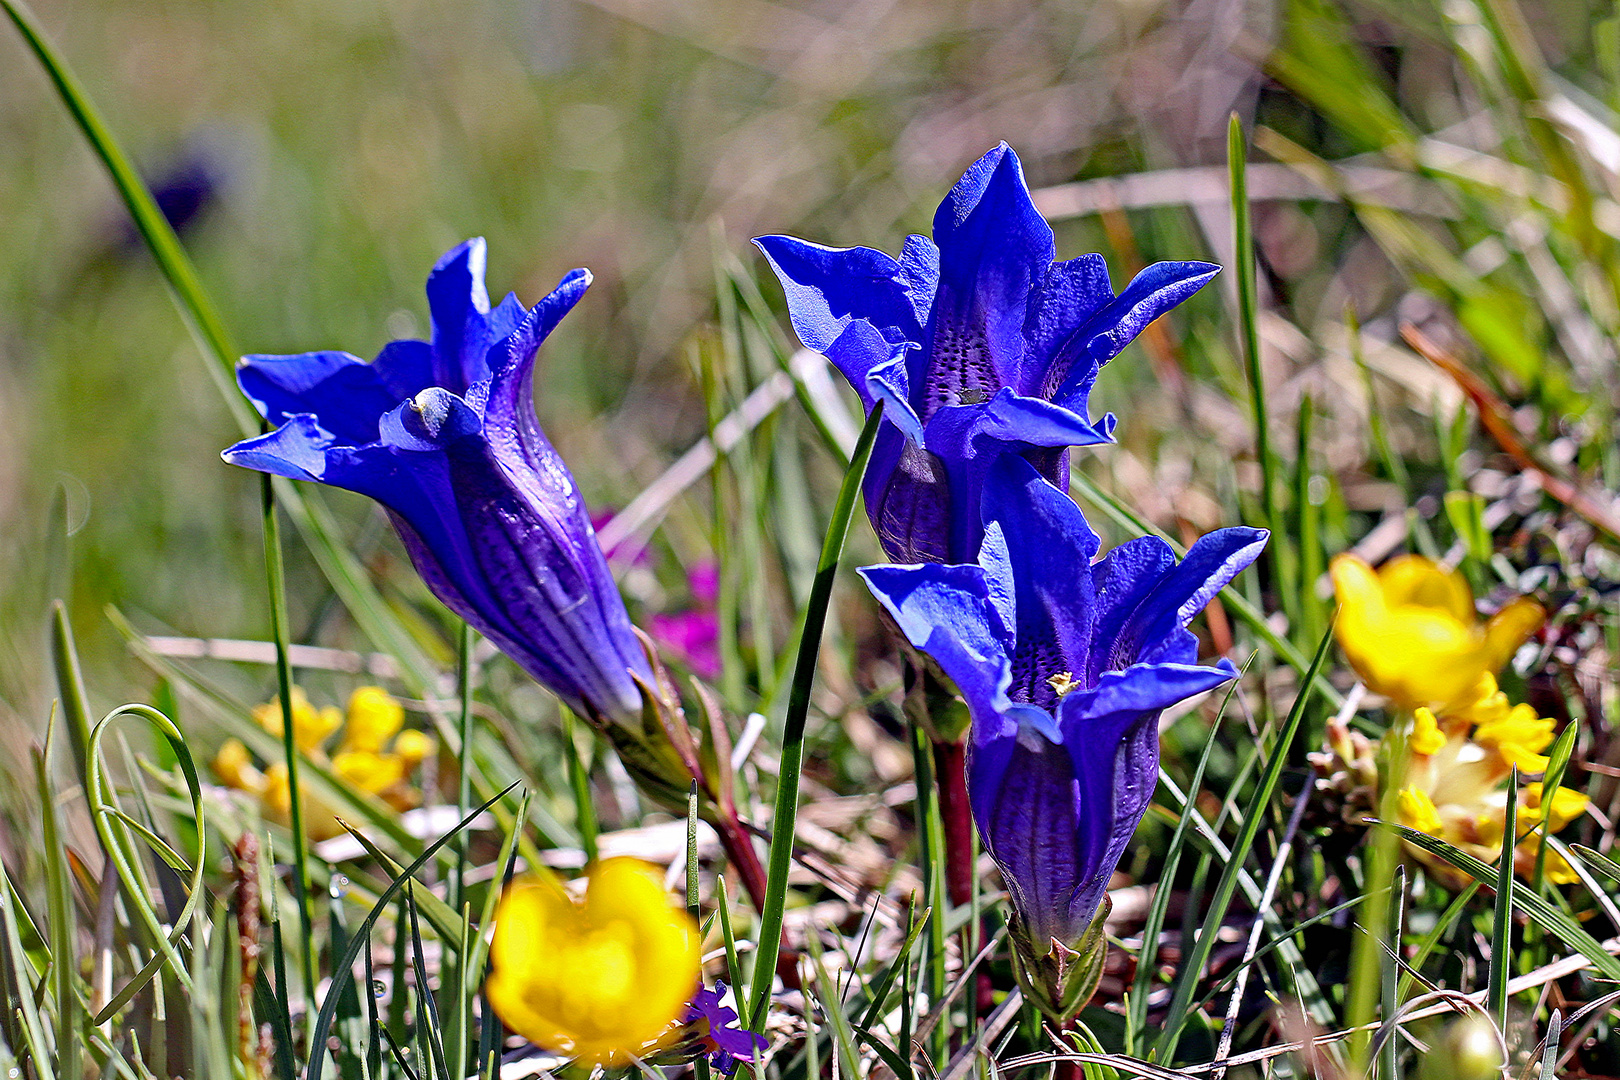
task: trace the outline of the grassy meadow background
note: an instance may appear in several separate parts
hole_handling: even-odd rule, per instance
[[[1282,791],[1304,788],[1334,702],[1310,701],[1293,745],[1270,745],[1300,683],[1286,656],[1309,658],[1328,626],[1327,557],[1342,550],[1457,552],[1480,594],[1535,591],[1559,610],[1534,670],[1503,685],[1579,731],[1568,779],[1613,821],[1620,742],[1612,739],[1620,454],[1612,432],[1620,323],[1620,28],[1613,5],[1562,0],[1184,0],[475,1],[48,0],[35,13],[148,181],[201,168],[209,195],[181,236],[242,352],[342,349],[368,359],[389,339],[426,333],[422,278],[439,254],[469,235],[489,238],[489,290],[535,302],[572,266],[589,266],[596,284],[541,351],[537,412],[594,508],[620,510],[794,354],[778,287],[746,240],[765,231],[898,251],[969,162],[1002,139],[1017,149],[1063,258],[1100,250],[1119,285],[1154,260],[1207,258],[1230,268],[1105,369],[1092,405],[1120,416],[1119,445],[1074,453],[1078,498],[1109,545],[1131,534],[1125,510],[1183,542],[1224,524],[1280,524],[1277,555],[1238,587],[1270,620],[1266,634],[1228,610],[1207,622],[1204,639],[1254,663],[1224,714],[1209,701],[1165,735],[1165,770],[1185,784],[1215,737],[1193,804],[1230,839],[1269,753],[1286,758]],[[58,695],[47,635],[51,599],[66,599],[95,719],[123,701],[157,701],[177,719],[200,769],[276,690],[272,664],[155,657],[130,636],[269,641],[258,478],[218,459],[240,432],[109,181],[33,56],[6,24],[0,42],[0,859],[26,905],[47,907],[40,790],[30,757]],[[617,564],[636,621],[700,609],[689,569],[719,564],[719,697],[733,718],[763,714],[766,763],[786,698],[793,634],[842,468],[854,398],[789,400],[674,500],[642,557]],[[906,787],[914,766],[899,708],[900,659],[852,575],[838,588],[811,719],[807,841],[847,888],[794,878],[810,908],[789,928],[858,968],[892,961],[900,939],[860,957],[860,912],[927,885]],[[1292,828],[1280,794],[1264,811],[1256,866],[1267,869],[1285,830],[1303,852],[1275,904],[1281,926],[1318,917],[1289,964],[1271,956],[1243,1004],[1239,1046],[1268,1042],[1265,996],[1307,998],[1314,978],[1328,1029],[1344,1022],[1352,930],[1324,913],[1362,835],[1321,800]],[[477,654],[475,798],[524,781],[536,848],[579,848],[582,828],[554,704],[501,658]],[[414,725],[446,736],[459,630],[416,579],[382,516],[358,496],[318,493],[376,590],[372,618],[414,655],[392,659]],[[391,653],[344,604],[296,528],[283,527],[292,642]],[[1261,399],[1270,459],[1257,458],[1253,373],[1245,370],[1226,153],[1233,112],[1249,138]],[[112,768],[170,833],[187,814],[171,757],[131,724]],[[1483,989],[1491,904],[1478,896],[1432,954],[1428,976],[1450,988]],[[604,831],[654,820],[608,761],[580,739]],[[1123,869],[1131,885],[1157,881],[1183,803],[1162,793]],[[1620,1075],[1620,1050],[1601,1011],[1557,1075]],[[51,764],[67,846],[97,847],[65,753]],[[148,1002],[140,1023],[167,1029],[173,1069],[191,1076],[212,1021],[153,1020]],[[1516,996],[1521,1065],[1547,1031],[1549,1000]],[[822,1050],[871,1066],[816,987]],[[296,673],[314,700],[340,705],[360,677],[318,667]],[[1478,395],[1402,342],[1409,323],[1475,376]],[[90,868],[68,892],[86,953],[97,913]],[[771,769],[748,766],[746,818],[768,820]],[[207,873],[244,825],[220,796]],[[1425,935],[1452,896],[1432,883],[1411,899]],[[455,804],[455,757],[442,754],[425,799]],[[1523,970],[1570,953],[1532,925]],[[1181,866],[1177,896],[1205,896],[1211,861]],[[877,542],[857,520],[846,563],[878,561]],[[1573,838],[1608,852],[1614,831],[1590,817]],[[1179,902],[1170,925],[1188,940],[1200,922],[1196,902]],[[1547,499],[1530,466],[1573,486],[1575,498]],[[1129,986],[1129,968],[1113,967],[1099,1004]],[[1230,921],[1240,944],[1255,914],[1241,900]],[[1141,1050],[1129,1032],[1098,1035],[1107,1049]],[[1201,1031],[1183,1052],[1213,1058],[1214,1034]],[[777,1064],[789,1076],[810,1070],[798,1046]],[[473,854],[488,864],[502,844],[498,829]],[[386,837],[413,858],[423,838]],[[1240,958],[1223,937],[1220,977]],[[972,1034],[966,1015],[937,1027]]]

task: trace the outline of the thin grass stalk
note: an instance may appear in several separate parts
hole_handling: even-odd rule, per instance
[[[1128,1042],[1128,1050],[1145,1056],[1148,1050],[1146,1042],[1148,1003],[1156,973],[1159,935],[1164,923],[1179,863],[1189,835],[1189,825],[1197,804],[1190,796],[1185,802],[1165,855],[1158,883],[1144,922],[1142,946],[1138,954],[1135,978],[1129,995],[1127,1013],[1127,1030],[1136,1037]],[[1187,788],[1188,793],[1200,792],[1206,768],[1217,743],[1220,723],[1218,719],[1204,747]],[[1224,717],[1226,704],[1237,690],[1235,684],[1229,691],[1218,716]]]
[[[62,1080],[78,1080],[83,1074],[83,1062],[79,1036],[79,999],[74,977],[78,969],[73,950],[76,934],[66,850],[62,842],[56,802],[56,790],[51,780],[49,764],[56,730],[53,716],[43,750],[34,746],[33,753],[37,787],[41,806],[48,920],[48,943],[51,955],[55,1024],[55,1076]],[[36,1067],[43,1075],[43,1062],[36,1060]]]
[[[576,828],[587,865],[595,862],[598,856],[598,825],[590,787],[589,775],[581,756],[575,734],[576,721],[571,709],[564,705],[559,707],[562,715],[562,735],[571,789],[576,809]]]
[[[1500,1031],[1507,1031],[1508,982],[1511,977],[1510,954],[1515,863],[1514,858],[1517,841],[1516,808],[1519,783],[1518,769],[1516,765],[1511,768],[1506,794],[1503,841],[1498,869],[1485,1009]]]
[[[1228,156],[1234,229],[1234,253],[1239,311],[1239,333],[1251,399],[1255,438],[1255,452],[1260,471],[1261,502],[1263,518],[1273,537],[1266,551],[1272,568],[1272,584],[1292,623],[1298,624],[1299,610],[1290,546],[1282,541],[1288,536],[1277,495],[1277,463],[1270,439],[1265,388],[1260,351],[1255,250],[1246,181],[1246,142],[1240,117],[1234,112],[1230,117],[1228,129]]]
[[[1310,701],[1315,680],[1325,662],[1332,640],[1330,632],[1321,641],[1282,732],[1272,750],[1246,808],[1242,825],[1221,874],[1204,920],[1179,976],[1162,1032],[1154,1047],[1156,1060],[1172,1063],[1198,982],[1207,963],[1245,863],[1266,817],[1265,808],[1275,790]]]
[[[943,1008],[947,988],[945,914],[949,910],[944,867],[944,835],[932,766],[929,739],[918,725],[912,724],[910,732],[914,762],[916,797],[916,823],[919,852],[919,871],[924,883],[926,904],[940,916],[929,920],[926,947],[926,990],[931,1010],[943,1009],[930,1033],[929,1048],[936,1062],[945,1060],[949,1051],[949,1010]]]
[[[1382,1018],[1386,1024],[1392,1024],[1398,1012],[1399,961],[1404,931],[1404,907],[1407,883],[1406,867],[1398,864],[1392,881],[1387,943],[1390,947],[1382,954],[1381,997]],[[1398,1031],[1391,1030],[1381,1044],[1378,1055],[1380,1080],[1402,1080]]]
[[[293,685],[288,655],[288,624],[286,604],[284,566],[276,507],[269,474],[261,475],[261,506],[263,518],[264,557],[270,605],[271,631],[276,650],[276,672],[282,724],[282,747],[285,758],[289,791],[289,813],[293,860],[293,896],[299,912],[301,963],[305,995],[310,1008],[314,1007],[317,983],[308,841],[303,825],[302,788],[300,782],[300,752],[295,739],[292,691]]]
[[[809,601],[806,605],[785,722],[769,854],[768,874],[758,940],[758,953],[748,1012],[750,1029],[762,1030],[778,958],[799,794],[799,780],[803,763],[806,720],[825,621],[837,568],[883,411],[879,401],[865,423],[841,485],[824,540]]]
[[[458,644],[458,688],[459,710],[458,722],[459,744],[457,754],[457,820],[465,817],[472,800],[472,782],[473,760],[472,658],[474,641],[474,630],[470,624],[462,621]],[[459,909],[465,902],[465,878],[467,867],[467,840],[464,832],[456,835],[456,862],[453,893],[450,898],[452,907]]]
[[[1352,943],[1346,1004],[1345,1024],[1354,1030],[1347,1043],[1352,1068],[1363,1074],[1370,1068],[1371,1023],[1383,997],[1384,953],[1389,920],[1390,893],[1399,859],[1399,838],[1388,830],[1372,830],[1363,849],[1362,890],[1365,898],[1355,923],[1359,933]],[[1411,726],[1408,716],[1397,716],[1389,731],[1393,735],[1388,779],[1379,804],[1379,817],[1384,820],[1397,820],[1397,794],[1405,787],[1406,733]]]

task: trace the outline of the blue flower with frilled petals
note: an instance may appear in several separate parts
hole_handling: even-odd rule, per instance
[[[367,495],[385,506],[415,567],[438,597],[571,706],[594,719],[639,715],[642,700],[635,676],[652,682],[650,667],[599,547],[576,482],[535,421],[532,380],[538,347],[591,283],[588,270],[571,270],[553,292],[527,311],[513,294],[491,309],[484,283],[485,243],[474,238],[443,256],[427,279],[432,341],[394,340],[370,364],[342,351],[243,358],[238,369],[239,385],[276,431],[235,444],[222,455],[230,463],[295,479],[315,481]]]
[[[1235,668],[1224,659],[1212,667],[1197,664],[1197,639],[1186,626],[1221,588],[1259,555],[1269,534],[1254,528],[1225,528],[1201,538],[1179,564],[1166,543],[1151,535],[1123,543],[1093,565],[1099,542],[1078,507],[1022,458],[1006,454],[988,471],[983,498],[984,539],[976,565],[867,566],[860,573],[912,644],[930,656],[957,685],[971,712],[968,785],[974,817],[986,848],[1001,868],[1019,919],[1037,955],[1045,955],[1053,939],[1072,949],[1099,910],[1109,880],[1158,783],[1158,715],[1165,708],[1236,677]]]
[[[1067,447],[1111,442],[1112,415],[1092,423],[1087,399],[1101,366],[1122,351],[1150,322],[1202,287],[1220,268],[1200,261],[1153,264],[1116,296],[1100,254],[1055,263],[1054,234],[1033,205],[1017,156],[1004,143],[974,163],[942,202],[934,218],[933,239],[910,235],[898,260],[870,248],[831,248],[781,235],[756,239],[782,282],[793,326],[805,345],[829,358],[857,390],[867,411],[883,400],[886,416],[866,476],[864,495],[869,516],[886,552],[898,562],[967,563],[976,558],[982,533],[979,495],[987,469],[1003,451],[1024,454],[1048,480],[1067,490]]]

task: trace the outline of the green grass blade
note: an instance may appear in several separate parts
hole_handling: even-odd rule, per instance
[[[1292,548],[1284,539],[1290,537],[1278,499],[1278,464],[1270,440],[1266,393],[1260,354],[1255,250],[1247,187],[1247,147],[1241,120],[1234,111],[1228,124],[1228,157],[1234,230],[1234,253],[1239,313],[1239,332],[1255,431],[1255,455],[1260,469],[1261,503],[1264,522],[1273,535],[1266,553],[1272,569],[1272,584],[1294,626],[1300,623],[1299,595],[1293,567]]]
[[[778,955],[799,796],[799,779],[803,764],[805,729],[821,639],[838,565],[882,415],[882,403],[877,404],[866,421],[837,496],[818,563],[810,600],[805,608],[785,723],[767,872],[767,894],[761,917],[756,965],[747,1016],[751,1030],[762,1030]]]
[[[46,878],[47,929],[51,954],[52,987],[56,1022],[56,1047],[55,1076],[62,1080],[78,1080],[83,1074],[83,1060],[79,1036],[79,998],[74,976],[78,970],[74,948],[76,931],[67,852],[62,840],[56,803],[57,793],[50,775],[49,762],[56,727],[53,722],[48,730],[44,750],[34,747],[33,754],[38,794],[40,798]]]
[[[1156,968],[1159,935],[1164,923],[1178,867],[1188,836],[1188,827],[1197,803],[1190,797],[1184,804],[1165,854],[1159,880],[1144,923],[1142,948],[1138,955],[1136,975],[1129,999],[1130,1030],[1145,1042],[1129,1047],[1132,1052],[1144,1054],[1148,1051],[1145,1043],[1149,998]],[[1205,771],[1218,739],[1219,719],[1200,756],[1187,790],[1193,793],[1200,792]],[[1236,688],[1235,683],[1229,691],[1218,716],[1224,716],[1225,708]]]
[[[261,474],[261,507],[263,523],[263,544],[271,622],[271,632],[276,654],[276,674],[282,726],[281,741],[288,783],[290,829],[293,852],[293,897],[299,915],[301,966],[306,1000],[314,1003],[317,983],[314,937],[314,904],[309,867],[308,837],[303,826],[303,788],[300,781],[302,755],[297,745],[294,723],[293,683],[288,655],[289,638],[284,569],[278,518],[270,474]]]
[[[390,902],[425,864],[450,843],[457,831],[470,825],[479,816],[518,786],[515,781],[471,812],[455,829],[437,839],[389,884],[359,927],[340,961],[332,969],[331,984],[316,1021],[310,1045],[323,1048],[332,1029],[342,984],[353,979],[353,966],[375,923]],[[326,1054],[319,1053],[312,1056],[308,1066],[307,1080],[319,1080],[324,1071]],[[400,995],[396,983],[396,1001]]]
[[[1502,849],[1496,876],[1496,892],[1485,1008],[1500,1030],[1507,1030],[1507,986],[1511,973],[1509,961],[1512,925],[1511,915],[1514,890],[1514,859],[1517,840],[1516,812],[1518,788],[1518,770],[1515,766],[1510,773],[1506,796]]]
[[[1545,931],[1582,955],[1602,974],[1612,979],[1620,980],[1620,959],[1610,954],[1566,912],[1527,889],[1513,889],[1512,903],[1525,913]],[[1396,829],[1402,838],[1465,872],[1481,883],[1496,886],[1500,870],[1439,839],[1403,825],[1384,823],[1384,827]]]
[[[2,6],[55,86],[57,92],[104,166],[175,296],[182,315],[203,350],[216,361],[216,372],[229,384],[233,379],[234,363],[239,354],[178,237],[66,61],[46,39],[43,29],[22,0],[0,0]],[[233,413],[246,430],[257,424],[242,397],[227,393]]]
[[[1287,762],[1289,750],[1299,729],[1311,698],[1311,690],[1330,650],[1332,638],[1330,633],[1323,636],[1282,732],[1267,759],[1265,767],[1247,804],[1243,823],[1210,901],[1204,921],[1178,979],[1162,1032],[1154,1047],[1156,1061],[1171,1063],[1198,983],[1237,885],[1238,876],[1258,835],[1269,802]]]
[[[1543,840],[1538,846],[1532,886],[1538,893],[1542,892],[1544,883],[1550,821],[1555,796],[1560,788],[1581,724],[1571,721],[1560,734],[1548,754],[1548,763],[1543,775],[1541,795],[1541,814],[1540,827]]]

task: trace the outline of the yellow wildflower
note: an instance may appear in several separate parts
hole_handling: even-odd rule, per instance
[[[1478,621],[1470,589],[1461,575],[1421,556],[1405,555],[1390,560],[1376,571],[1359,557],[1345,553],[1332,560],[1331,573],[1340,607],[1335,634],[1350,663],[1370,689],[1409,711],[1424,705],[1436,710],[1472,693],[1483,675],[1494,674],[1545,617],[1542,607],[1528,598],[1514,599],[1483,625]]]
[[[1443,840],[1490,864],[1500,858],[1505,831],[1506,805],[1505,781],[1515,764],[1523,772],[1543,772],[1549,760],[1540,754],[1553,740],[1553,720],[1538,717],[1531,705],[1511,705],[1490,675],[1482,677],[1474,696],[1437,714],[1426,708],[1416,709],[1404,764],[1404,786],[1396,798],[1401,823]],[[1539,781],[1521,786],[1516,806],[1516,866],[1522,875],[1530,877],[1543,839],[1537,827],[1543,817],[1543,789]],[[1584,812],[1589,800],[1579,792],[1558,788],[1548,814],[1547,833],[1556,833]],[[1442,881],[1455,888],[1470,880],[1466,874],[1414,847],[1411,851]],[[1576,880],[1572,868],[1555,852],[1549,851],[1546,860],[1547,879],[1562,885]]]
[[[356,790],[382,799],[396,810],[406,810],[418,802],[421,796],[408,782],[410,773],[437,750],[435,740],[420,731],[403,730],[404,709],[380,687],[364,686],[352,693],[345,713],[332,706],[316,709],[299,686],[292,689],[294,742],[311,759],[325,765]],[[223,743],[212,765],[223,784],[258,797],[265,817],[290,825],[291,801],[285,762],[274,762],[259,772],[242,742],[232,739]],[[331,810],[306,796],[303,802],[305,831],[314,839],[324,839],[342,832]],[[261,727],[279,737],[283,729],[279,699],[254,708],[253,717]],[[330,759],[326,755],[326,744],[341,727],[343,733]]]
[[[681,1030],[676,1025],[699,982],[700,956],[696,927],[686,911],[672,902],[659,869],[635,859],[614,857],[589,868],[583,902],[574,900],[555,881],[530,878],[514,883],[500,899],[490,953],[493,969],[485,985],[489,1000],[505,1024],[534,1043],[592,1065],[620,1065],[651,1052]]]
[[[308,754],[320,749],[328,738],[342,725],[343,715],[336,707],[330,706],[318,710],[313,707],[302,688],[294,686],[291,691],[294,744]],[[256,722],[267,731],[279,738],[282,734],[283,713],[278,695],[270,701],[254,708],[252,714]]]

